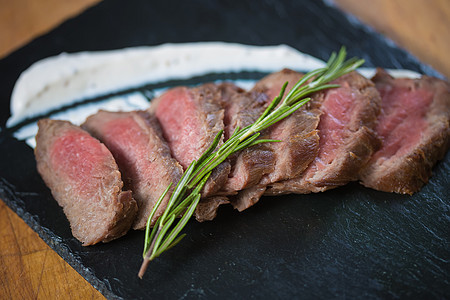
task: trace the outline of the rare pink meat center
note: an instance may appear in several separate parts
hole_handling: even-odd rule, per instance
[[[94,139],[86,133],[75,130],[68,131],[63,135],[56,139],[50,153],[51,164],[54,168],[56,173],[63,181],[65,177],[68,182],[72,182],[71,187],[78,189],[78,193],[85,193],[89,194],[97,188],[92,186],[101,181],[97,180],[92,180],[92,178],[102,178],[104,175],[103,165],[110,163],[109,159],[112,159],[111,155],[103,145],[98,141]]]
[[[396,155],[396,157],[409,153],[410,149],[419,143],[423,132],[425,132],[427,125],[425,120],[426,108],[430,105],[434,95],[431,91],[406,87],[383,87],[379,89],[382,99],[382,111],[376,131],[383,141],[383,148],[374,155],[374,160],[383,157],[387,158]]]
[[[156,110],[156,116],[162,125],[164,133],[164,137],[166,138],[175,159],[186,169],[193,160],[198,158],[198,148],[202,146],[198,144],[197,139],[204,134],[200,129],[205,127],[201,125],[201,120],[198,115],[196,105],[191,96],[189,90],[185,87],[179,87],[171,90],[163,94]]]
[[[141,128],[133,118],[123,118],[121,119],[115,119],[110,121],[105,124],[105,139],[111,152],[112,152],[121,169],[126,174],[136,180],[143,180],[146,178],[152,178],[150,173],[152,169],[148,167],[149,163],[148,158],[148,137],[143,133]]]
[[[345,137],[345,130],[346,124],[350,121],[351,111],[355,97],[350,88],[344,86],[328,91],[326,97],[321,106],[323,113],[320,118],[320,122],[318,127],[320,140],[319,145],[319,153],[315,161],[316,172],[324,168],[333,161],[340,146],[342,144]]]

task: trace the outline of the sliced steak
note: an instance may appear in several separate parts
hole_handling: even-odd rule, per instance
[[[315,95],[311,105],[319,108],[322,112],[318,128],[320,138],[318,155],[303,174],[297,178],[272,184],[265,193],[272,195],[288,193],[302,193],[319,192],[345,184],[351,181],[357,180],[360,169],[365,165],[371,156],[380,146],[380,142],[373,130],[380,107],[381,100],[378,92],[375,88],[373,83],[356,72],[352,72],[339,78],[334,82],[342,86],[321,92]]]
[[[450,143],[450,131],[449,127],[450,113],[450,83],[434,78],[424,76],[420,79],[394,79],[386,71],[379,69],[373,80],[382,97],[382,110],[376,130],[383,142],[382,148],[374,154],[370,161],[361,174],[362,185],[382,191],[410,194],[418,191],[430,178],[433,165],[445,155]]]
[[[265,185],[254,185],[256,186],[249,187],[239,192],[237,195],[230,197],[230,201],[233,207],[239,211],[240,212],[252,206],[257,203],[264,194],[266,190],[267,186]]]
[[[106,242],[124,235],[132,225],[137,209],[136,203],[133,199],[130,191],[122,191],[123,182],[117,165],[112,155],[106,147],[79,127],[65,121],[43,119],[38,122],[39,128],[36,138],[35,154],[37,163],[37,168],[47,186],[51,189],[52,194],[58,203],[63,209],[69,221],[74,237],[81,241],[84,246],[91,245],[101,242]]]
[[[230,203],[228,197],[222,196],[213,196],[202,199],[201,199],[196,209],[194,214],[197,221],[201,222],[213,220],[217,215],[217,212],[220,205],[226,204]]]
[[[273,125],[267,130],[266,135],[271,139],[281,140],[281,142],[266,144],[275,155],[275,166],[273,171],[268,174],[261,180],[260,185],[265,185],[276,182],[297,177],[304,171],[317,155],[319,150],[319,136],[317,128],[320,118],[321,112],[307,103],[287,118]],[[282,70],[282,71],[268,75],[256,84],[253,90],[265,93],[271,102],[278,95],[284,83],[289,82],[285,94],[302,78],[303,74],[287,69]]]
[[[101,111],[89,117],[82,127],[106,145],[113,155],[122,173],[126,188],[132,190],[134,198],[138,205],[138,214],[133,225],[133,229],[144,229],[148,218],[157,201],[169,184],[172,183],[172,191],[184,172],[181,166],[171,155],[170,149],[164,140],[156,118],[145,112],[113,112]],[[157,218],[163,213],[170,195],[168,194],[162,202],[152,220],[153,225]]]
[[[231,83],[217,84],[205,84],[194,88],[180,87],[169,90],[158,98],[152,101],[149,111],[154,112],[162,127],[164,135],[167,139],[173,155],[181,164],[186,169],[194,159],[198,159],[211,144],[219,131],[224,129],[224,117],[223,102],[240,89]],[[216,216],[218,207],[223,204],[229,203],[225,196],[211,196],[218,192],[225,183],[231,168],[230,164],[227,159],[213,171],[202,192],[202,199],[195,213],[196,219],[200,221],[211,220]],[[223,138],[219,145],[224,143]]]
[[[256,184],[249,185],[231,200],[234,207],[241,211],[255,204],[264,193],[268,184],[297,177],[304,171],[317,155],[319,148],[319,137],[317,128],[320,116],[320,110],[313,108],[308,104],[306,104],[287,118],[273,125],[262,133],[265,138],[280,140],[280,142],[264,144],[267,152],[271,154],[270,168],[261,176]],[[265,95],[266,104],[264,108],[278,95],[284,83],[289,82],[285,94],[300,80],[303,74],[287,69],[268,75],[258,82],[252,90],[253,93],[261,94]],[[268,160],[262,160],[262,164],[268,164]],[[249,149],[251,153],[252,148]]]
[[[235,194],[239,191],[257,184],[263,176],[273,171],[274,165],[274,154],[266,144],[259,144],[241,151],[230,157],[231,167],[231,171],[228,176],[228,180],[220,193],[231,195]],[[238,126],[241,129],[255,122],[264,111],[268,103],[268,99],[266,94],[257,92],[240,92],[229,98],[223,105],[225,109],[225,135],[227,140]]]
[[[154,113],[161,125],[164,137],[167,141],[172,152],[173,157],[186,169],[192,161],[198,159],[207,149],[212,143],[219,131],[224,129],[223,119],[224,112],[221,106],[221,91],[216,84],[205,84],[194,88],[178,87],[169,90],[159,97],[152,101],[149,111]],[[230,168],[229,162],[225,161],[214,170],[210,179],[205,186],[202,192],[202,196],[205,197],[216,193],[226,181]]]

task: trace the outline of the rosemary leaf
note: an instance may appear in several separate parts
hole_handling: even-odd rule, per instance
[[[153,228],[151,228],[151,220],[170,188],[170,185],[161,196],[150,214],[145,234],[143,262],[138,274],[141,279],[150,261],[154,259],[180,242],[185,235],[180,233],[194,213],[201,197],[200,192],[208,179],[213,169],[234,153],[257,144],[271,142],[281,142],[277,140],[265,139],[258,139],[261,131],[289,116],[311,99],[306,97],[317,91],[339,87],[339,85],[328,83],[354,70],[364,63],[364,59],[352,58],[346,61],[346,51],[343,46],[338,53],[332,53],[325,67],[312,71],[303,76],[283,98],[288,82],[284,84],[279,93],[262,114],[254,123],[241,129],[237,127],[230,138],[219,147],[219,143],[222,138],[223,131],[219,132],[211,145],[201,156],[198,160],[191,163],[172,192],[164,212],[157,220]],[[183,216],[178,222],[174,221],[179,216]]]

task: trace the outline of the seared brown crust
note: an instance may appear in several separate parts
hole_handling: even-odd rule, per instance
[[[424,76],[419,79],[393,79],[386,71],[379,69],[373,80],[378,88],[384,85],[408,87],[412,89],[425,89],[434,93],[433,99],[425,117],[428,125],[420,141],[409,153],[402,157],[395,157],[394,160],[388,159],[383,162],[380,160],[371,160],[367,166],[361,173],[361,183],[365,186],[381,191],[405,194],[412,194],[418,191],[430,179],[432,168],[437,161],[443,158],[450,145],[450,130],[449,126],[450,114],[450,87],[449,83],[432,77]]]
[[[364,126],[363,126],[352,135],[352,137],[345,146],[345,151],[343,151],[343,155],[333,161],[333,166],[327,172],[324,170],[315,173],[315,175],[310,182],[314,182],[314,185],[322,191],[335,187],[344,185],[350,182],[358,179],[358,173],[362,166],[364,166],[375,150],[379,147],[380,143],[379,139],[373,131]]]
[[[228,180],[222,189],[221,193],[228,195],[234,195],[239,191],[248,187],[256,184],[261,180],[262,176],[273,171],[274,159],[274,154],[267,144],[260,144],[244,150],[230,157],[231,171],[228,176]],[[252,124],[263,112],[267,105],[267,97],[264,93],[254,92],[240,92],[235,94],[223,103],[225,110],[225,134],[228,139],[237,127],[242,128]]]
[[[319,151],[319,136],[317,128],[320,118],[320,111],[316,109],[310,109],[306,106],[301,108],[290,116],[274,126],[273,128],[269,128],[269,138],[281,140],[279,142],[269,143],[268,146],[275,154],[276,160],[275,166],[273,171],[262,178],[258,185],[265,185],[284,180],[295,178],[302,174],[317,155]]]
[[[123,183],[121,179],[121,175],[111,153],[101,144],[82,129],[66,121],[43,119],[38,122],[39,130],[36,136],[36,144],[35,153],[38,171],[58,203],[63,209],[70,223],[72,234],[86,246],[95,244],[99,242],[107,242],[124,235],[132,225],[137,209],[136,203],[132,198],[130,191],[122,192]],[[69,137],[73,134],[77,135],[95,145],[98,151],[102,153],[99,160],[85,162],[86,154],[92,149],[84,149],[77,145],[69,145],[80,152],[80,160],[74,155],[69,155],[65,158],[68,165],[54,165],[51,154],[57,141],[61,138]],[[76,182],[70,178],[83,178],[85,164],[92,164],[92,171],[97,175],[82,183]]]
[[[216,84],[209,83],[200,86],[193,89],[193,93],[198,93],[202,99],[198,100],[205,109],[209,127],[204,129],[208,131],[209,136],[209,140],[205,141],[205,146],[203,150],[200,154],[202,154],[211,143],[218,133],[219,131],[224,129],[224,125],[223,120],[224,116],[224,112],[220,104],[222,97],[223,90]],[[204,198],[216,194],[222,187],[226,183],[231,166],[228,160],[223,162],[213,170],[210,177],[206,183],[202,191],[202,198]],[[223,136],[218,146],[219,148],[223,143]]]
[[[272,183],[297,177],[304,171],[317,155],[319,150],[319,136],[317,128],[320,118],[320,110],[313,108],[307,103],[290,116],[267,129],[265,134],[268,138],[280,140],[280,142],[272,143],[268,143],[267,146],[275,155],[275,163],[274,170],[266,175],[259,183],[259,185],[266,185]],[[273,73],[265,77],[256,83],[253,91],[267,94],[270,100],[274,99],[279,93],[283,84],[288,81],[285,94],[302,78],[303,74],[297,72],[289,69],[284,69],[279,72]]]
[[[232,176],[226,183],[223,190],[221,192],[227,195],[233,195],[244,189],[255,185],[259,183],[262,177],[273,170],[274,155],[273,152],[268,149],[266,145],[256,145],[254,146],[243,150],[236,155],[230,158],[230,162],[232,163],[232,170],[230,173]]]
[[[349,140],[345,147],[345,152],[334,160],[329,172],[323,171],[316,172],[313,178],[313,183],[302,178],[299,180],[288,180],[270,184],[267,189],[264,195],[278,195],[292,193],[304,194],[322,192],[336,187],[341,186],[358,179],[358,172],[374,152],[374,147],[380,143],[378,137],[370,130],[363,126],[361,129],[354,133],[353,138]]]
[[[154,206],[168,185],[172,183],[172,191],[184,172],[181,166],[171,155],[170,150],[162,136],[161,130],[155,117],[143,111],[123,112],[115,112],[99,111],[98,113],[90,116],[82,126],[86,130],[101,141],[109,148],[116,160],[123,175],[126,187],[133,191],[133,195],[138,204],[138,213],[133,225],[133,229],[145,229],[148,218]],[[168,194],[163,200],[152,220],[153,225],[158,218],[163,213],[169,198]],[[118,130],[128,133],[124,138],[114,134]],[[130,150],[130,142],[127,138],[131,135],[135,136],[132,148]],[[132,127],[127,129],[123,127]]]
[[[379,95],[372,82],[355,72],[353,72],[339,78],[336,82],[344,87],[349,87],[357,96],[357,100],[352,104],[353,108],[348,122],[345,126],[346,135],[336,151],[336,156],[333,161],[320,170],[316,170],[314,161],[309,167],[304,174],[298,178],[293,179],[270,184],[265,194],[268,195],[276,195],[290,193],[297,193],[304,194],[314,192],[320,192],[343,185],[351,181],[358,180],[358,175],[360,170],[367,162],[376,149],[380,146],[380,142],[373,130],[380,108],[381,100]],[[311,105],[320,109],[322,103],[327,95],[327,91],[315,95]]]
[[[262,161],[263,164],[273,163],[273,166],[265,172],[258,182],[253,182],[244,187],[236,196],[230,197],[231,204],[237,209],[241,211],[255,204],[264,193],[268,184],[297,177],[304,171],[317,155],[319,148],[319,137],[317,128],[320,118],[320,110],[312,108],[308,103],[287,118],[265,130],[261,135],[265,138],[280,140],[277,142],[264,144],[267,152],[271,154],[271,160]],[[279,95],[281,88],[285,82],[288,82],[286,93],[296,84],[303,74],[288,69],[283,70],[269,75],[258,81],[252,90],[254,94],[266,95],[265,108],[273,98]],[[252,147],[249,151],[249,157],[252,153]]]
[[[241,191],[235,196],[230,197],[231,202],[232,206],[240,212],[256,204],[263,195],[266,190],[266,186],[264,185],[256,185],[258,186],[253,186],[248,188]]]
[[[96,242],[88,244],[83,244],[83,246],[92,245],[101,241],[105,243],[120,237],[126,234],[132,225],[136,215],[137,211],[137,205],[136,201],[132,197],[132,192],[129,190],[120,192],[117,200],[117,202],[123,206],[118,205],[118,209],[115,216],[111,221],[111,224],[108,232],[102,240],[97,240]]]
[[[213,220],[217,215],[217,212],[220,205],[226,204],[230,203],[227,197],[223,196],[210,196],[212,197],[205,198],[200,201],[196,209],[194,214],[196,218],[197,221],[201,222]]]
[[[220,86],[212,83],[208,83],[192,88],[180,87],[170,90],[153,101],[148,111],[155,114],[161,125],[165,139],[167,140],[174,158],[178,160],[182,166],[186,169],[193,159],[197,159],[203,154],[212,143],[217,134],[224,129],[223,118],[224,120],[224,111],[221,105],[222,94],[229,91],[220,88]],[[214,169],[202,192],[202,197],[207,197],[218,192],[227,179],[227,175],[231,169],[228,161],[224,161],[221,165]],[[172,125],[173,120],[185,120],[186,113],[190,113],[188,120],[195,120],[195,129],[185,125],[182,133],[175,137],[171,135],[168,131]],[[183,111],[178,108],[177,98],[166,96],[175,91],[176,91],[188,98],[189,106],[192,106],[191,111]],[[167,101],[164,105],[164,109],[160,109],[162,101]],[[223,144],[223,138],[218,145]]]

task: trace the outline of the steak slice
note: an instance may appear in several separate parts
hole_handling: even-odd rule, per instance
[[[290,116],[267,129],[261,134],[266,138],[280,140],[280,142],[264,144],[266,151],[272,154],[270,169],[264,174],[260,178],[256,184],[247,187],[236,196],[232,198],[232,203],[234,207],[240,211],[244,210],[258,202],[261,196],[265,193],[267,185],[276,182],[297,177],[305,170],[318,153],[319,143],[319,137],[317,129],[321,111],[306,104]],[[286,93],[300,80],[303,74],[287,69],[283,69],[282,71],[271,74],[260,80],[253,88],[251,92],[265,95],[266,104],[264,108],[278,95],[285,81],[289,83],[286,89]],[[251,147],[248,151],[253,151]]]
[[[90,116],[82,126],[87,131],[106,145],[113,155],[122,173],[126,188],[132,190],[134,198],[138,205],[138,211],[136,219],[133,225],[133,229],[145,229],[148,218],[157,201],[171,182],[172,190],[181,178],[183,171],[181,166],[171,155],[170,149],[164,140],[156,118],[143,111],[137,112],[115,112],[99,111],[97,114]],[[167,205],[170,195],[169,193],[163,200],[152,220],[153,225],[157,219],[163,213]]]
[[[197,221],[201,221],[211,220],[216,217],[219,205],[230,203],[228,196],[235,194],[249,184],[256,184],[260,179],[263,174],[267,173],[268,163],[272,158],[271,152],[267,150],[264,145],[257,145],[251,149],[246,149],[230,157],[227,162],[231,164],[231,171],[229,172],[228,179],[222,189],[214,196],[202,199],[197,208],[195,213]],[[265,95],[259,95],[255,93],[247,93],[242,89],[231,83],[222,83],[217,86],[220,92],[220,97],[216,98],[224,109],[224,137],[226,141],[230,137],[237,126],[242,128],[254,122],[262,112],[266,105]]]
[[[107,242],[124,235],[132,225],[137,209],[136,201],[132,199],[131,191],[122,191],[123,182],[117,165],[108,149],[96,139],[80,128],[66,121],[43,119],[38,122],[39,130],[36,136],[36,143],[35,154],[38,171],[58,203],[63,209],[70,223],[72,233],[84,246],[91,245],[101,242]]]
[[[224,129],[223,119],[224,112],[221,106],[221,91],[216,84],[205,84],[194,88],[178,87],[171,89],[152,101],[149,111],[154,113],[160,124],[165,138],[172,152],[173,157],[186,169],[193,160],[197,160],[207,149],[212,143],[219,131]],[[222,187],[226,180],[230,169],[229,161],[225,161],[216,168],[212,173],[210,178],[202,191],[202,196],[206,197],[215,193]]]
[[[222,194],[233,195],[239,191],[257,184],[264,175],[273,171],[274,163],[274,154],[266,144],[259,144],[243,150],[230,157],[231,171],[228,176],[228,180],[225,184],[221,191]],[[225,109],[225,137],[228,139],[237,127],[243,128],[255,122],[264,111],[268,103],[266,94],[257,92],[244,92],[242,91],[229,98],[228,101],[224,101],[223,105]]]
[[[208,221],[212,220],[217,216],[217,212],[220,205],[226,204],[230,203],[228,197],[224,196],[213,196],[205,198],[204,198],[199,202],[197,207],[194,213],[196,220],[200,222]]]
[[[224,129],[224,111],[222,107],[223,102],[240,89],[228,83],[218,85],[209,83],[194,88],[180,87],[169,90],[158,98],[152,101],[149,111],[154,112],[160,123],[173,155],[185,169],[193,160],[199,158],[212,143],[219,131]],[[218,192],[225,183],[231,168],[230,163],[226,160],[214,169],[202,192],[202,198],[196,210],[195,215],[198,221],[212,220],[216,216],[218,207],[223,204],[229,203],[225,196],[211,196]],[[223,137],[219,144],[223,144]]]
[[[271,184],[266,193],[272,195],[288,193],[303,193],[319,192],[345,184],[351,181],[357,180],[360,169],[365,165],[373,153],[379,147],[380,142],[373,130],[380,107],[381,100],[378,92],[375,88],[373,83],[356,72],[352,72],[337,79],[334,83],[341,84],[339,88],[330,89],[315,95],[311,105],[316,106],[322,111],[318,128],[320,138],[318,155],[303,174],[297,178]]]
[[[307,103],[291,115],[268,128],[263,134],[265,138],[279,140],[280,142],[264,144],[273,155],[273,167],[271,171],[262,176],[257,184],[242,191],[232,199],[233,206],[240,211],[245,210],[259,201],[260,197],[266,193],[267,186],[273,183],[294,178],[300,175],[316,157],[319,150],[319,137],[317,128],[321,112]],[[252,91],[266,95],[267,104],[279,95],[281,89],[285,82],[289,82],[285,94],[300,80],[303,74],[294,71],[289,69],[284,69],[278,72],[273,73],[265,77],[256,83]]]
[[[304,171],[317,155],[319,150],[319,136],[317,128],[320,118],[321,111],[313,107],[307,103],[290,116],[268,128],[266,135],[271,139],[279,140],[282,142],[272,143],[268,143],[267,145],[275,155],[275,163],[274,170],[263,177],[259,184],[264,185],[280,181],[297,177]],[[282,71],[271,74],[265,77],[256,84],[253,90],[259,91],[265,93],[270,101],[274,99],[279,93],[284,83],[288,82],[285,95],[304,75],[289,69],[283,69]]]
[[[420,79],[393,78],[386,71],[379,69],[373,80],[382,97],[382,113],[379,118],[376,130],[383,142],[382,148],[375,153],[361,174],[361,181],[364,186],[382,191],[406,194],[412,194],[418,191],[430,178],[433,165],[445,155],[450,143],[450,131],[449,127],[450,113],[450,83],[435,78],[424,76]]]
[[[241,212],[257,203],[264,194],[266,190],[267,186],[265,185],[254,185],[256,186],[249,187],[241,191],[230,199],[232,206],[240,212]]]

